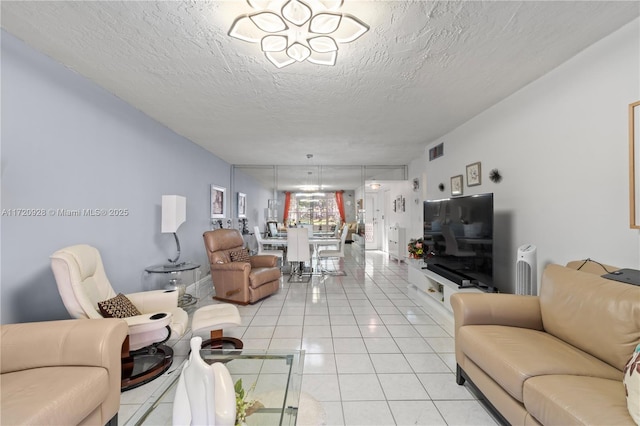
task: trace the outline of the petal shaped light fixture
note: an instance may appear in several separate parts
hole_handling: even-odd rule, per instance
[[[287,55],[296,61],[301,62],[308,58],[311,54],[311,50],[305,46],[301,44],[296,42],[287,49]]]
[[[326,65],[330,66],[335,65],[336,60],[337,56],[337,51],[328,52],[324,53],[320,53],[313,50],[311,54],[307,59],[308,62],[319,65]]]
[[[338,47],[334,39],[330,37],[324,36],[318,36],[320,37],[315,37],[308,40],[309,45],[313,51],[320,53],[324,53],[328,52],[337,51]]]
[[[368,26],[367,26],[355,17],[347,15],[343,15],[339,27],[336,31],[332,36],[337,42],[342,43],[348,43],[354,41],[366,32],[368,31]]]
[[[247,2],[253,9],[257,10],[261,10],[268,9],[273,0],[247,0]]]
[[[259,29],[248,16],[239,16],[234,22],[228,34],[233,37],[244,41],[249,42],[255,43],[260,41],[264,35],[264,32]]]
[[[261,40],[261,48],[263,52],[280,52],[286,50],[287,46],[287,37],[279,35],[268,35]]]
[[[280,32],[285,30],[288,28],[282,17],[272,12],[261,12],[250,16],[250,18],[257,27],[265,32],[274,33]]]
[[[304,25],[312,16],[312,10],[305,4],[298,0],[290,0],[282,9],[282,14],[283,18],[292,23],[298,26]]]
[[[307,60],[311,63],[321,65],[335,65],[340,43],[348,43],[357,39],[370,29],[367,25],[354,16],[339,13],[338,9],[343,5],[344,0],[247,0],[248,5],[254,10],[236,18],[229,32],[230,36],[244,41],[258,44],[269,61],[279,68]]]
[[[270,62],[274,64],[278,68],[282,68],[286,66],[290,65],[296,62],[296,61],[288,56],[286,52],[265,52],[265,55]]]
[[[337,30],[339,27],[342,16],[343,15],[339,15],[331,13],[322,13],[314,16],[310,24],[310,32],[317,34],[329,34]]]
[[[335,11],[339,9],[343,4],[343,0],[317,0],[328,10]]]

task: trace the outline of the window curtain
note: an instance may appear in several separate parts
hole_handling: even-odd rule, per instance
[[[284,208],[283,223],[286,228],[288,223],[289,210],[290,206],[291,194],[290,192],[285,192],[285,199]]]
[[[345,211],[344,206],[344,202],[343,195],[344,191],[337,191],[335,194],[336,199],[336,203],[338,208],[341,221],[344,224],[346,221]]]

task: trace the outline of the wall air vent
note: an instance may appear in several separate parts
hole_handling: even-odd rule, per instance
[[[429,149],[429,161],[431,161],[444,155],[444,146],[442,142],[434,147]]]

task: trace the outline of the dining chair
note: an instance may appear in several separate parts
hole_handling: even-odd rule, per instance
[[[284,255],[284,250],[264,249],[264,241],[262,235],[258,226],[254,226],[254,234],[257,242],[258,248],[258,255],[272,255],[276,256],[280,259],[283,259]]]
[[[339,247],[336,249],[325,249],[319,250],[318,255],[318,262],[320,266],[321,271],[323,275],[327,273],[331,274],[340,273],[344,271],[338,270],[328,270],[324,267],[322,265],[320,261],[324,259],[335,258],[344,258],[344,252],[346,237],[349,231],[348,226],[343,226],[340,238]]]
[[[304,270],[304,263],[311,260],[311,255],[309,247],[309,234],[306,228],[300,227],[298,228],[290,228],[287,232],[287,260],[291,265],[291,270],[289,278],[290,282],[295,276],[299,282],[309,282],[312,276],[303,274]]]

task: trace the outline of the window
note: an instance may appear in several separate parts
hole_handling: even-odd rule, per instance
[[[335,193],[296,193],[291,195],[288,217],[289,225],[296,224],[313,224],[314,231],[331,231],[340,220],[340,216],[335,197]]]

